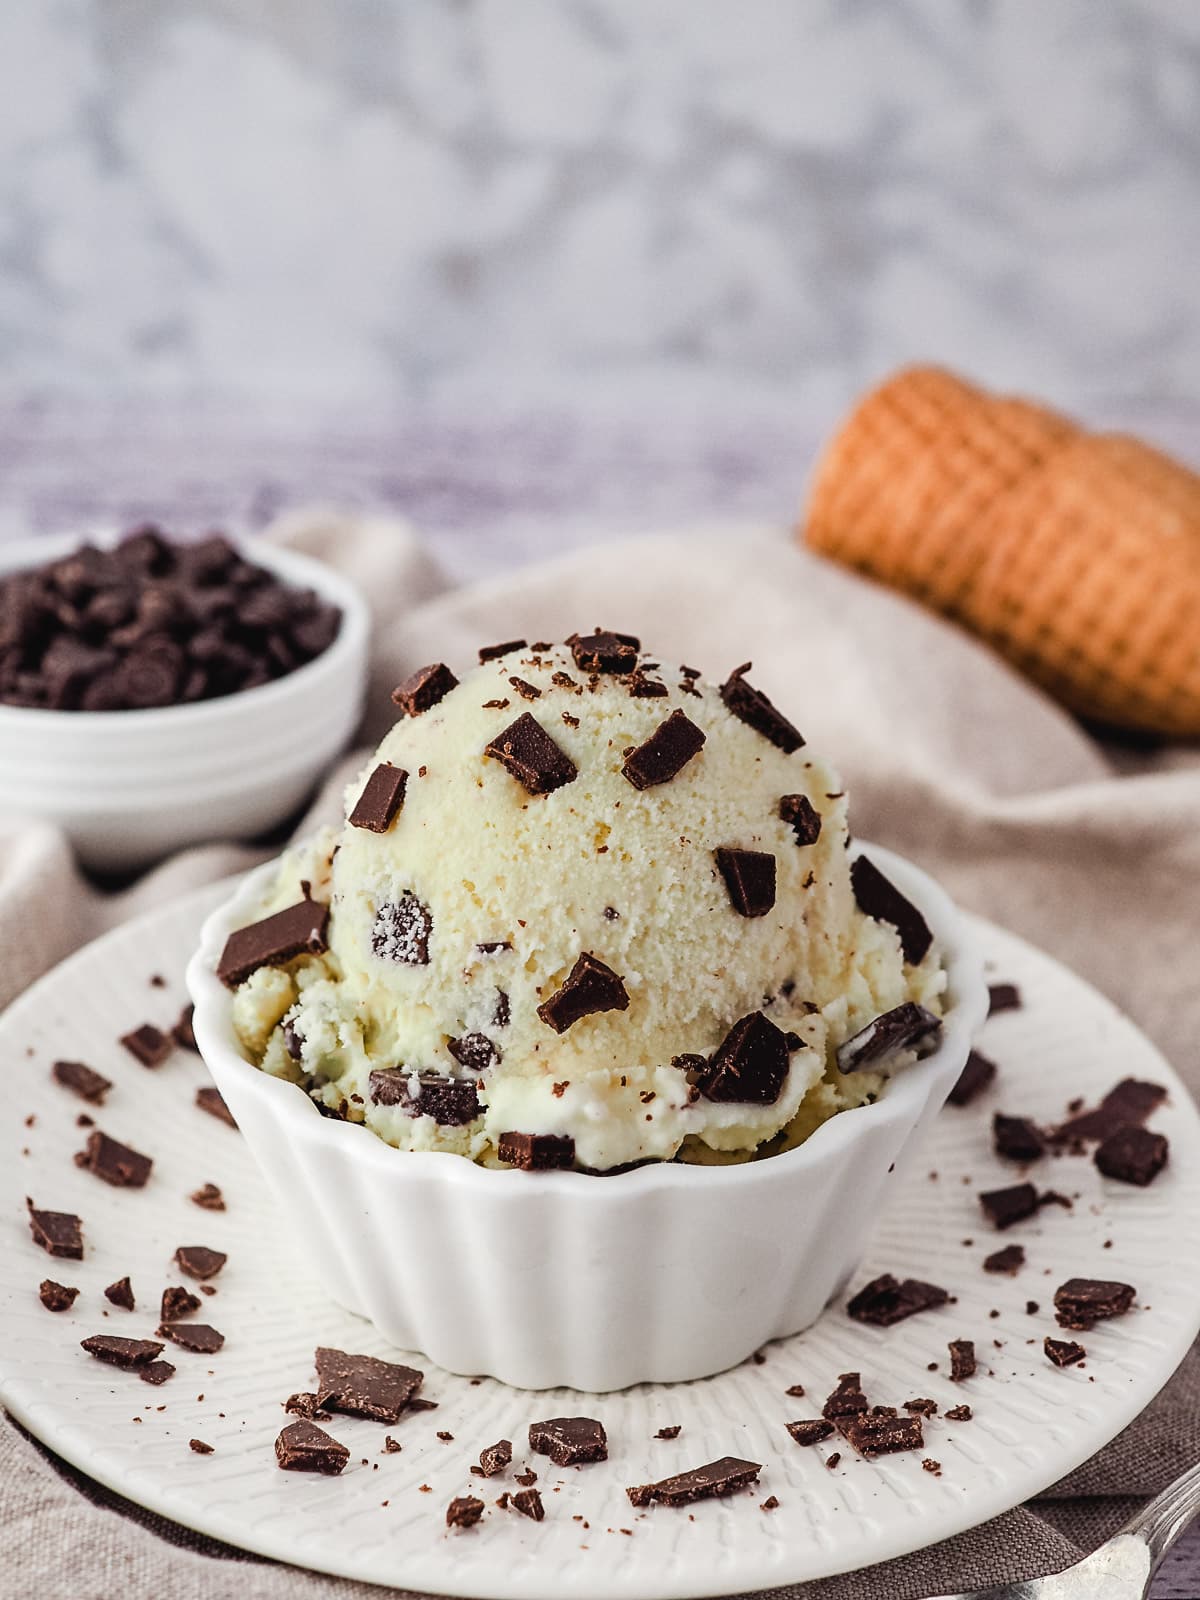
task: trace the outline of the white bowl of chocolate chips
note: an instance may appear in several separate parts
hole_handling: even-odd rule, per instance
[[[218,533],[190,543],[173,543],[155,528],[144,526],[118,540],[30,539],[0,547],[0,818],[41,821],[63,830],[86,866],[109,873],[138,869],[182,847],[217,838],[249,839],[268,831],[294,813],[354,733],[365,689],[368,624],[365,604],[352,585],[321,563],[262,541],[230,541]]]

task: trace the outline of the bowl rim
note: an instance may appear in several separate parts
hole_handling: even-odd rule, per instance
[[[596,1175],[571,1171],[523,1172],[485,1167],[450,1151],[398,1151],[359,1125],[324,1116],[301,1086],[263,1072],[242,1056],[232,1032],[232,991],[221,983],[214,970],[226,937],[278,870],[278,857],[252,870],[238,882],[235,892],[207,917],[185,978],[194,1009],[193,1025],[201,1055],[213,1073],[244,1072],[246,1089],[271,1101],[277,1132],[285,1139],[333,1143],[353,1138],[361,1169],[392,1181],[422,1179],[449,1183],[490,1200],[541,1193],[565,1200],[590,1192],[622,1201],[664,1192],[777,1183],[824,1160],[844,1158],[860,1133],[889,1121],[916,1127],[931,1089],[927,1080],[952,1057],[964,1062],[988,1008],[988,994],[979,944],[947,893],[923,870],[886,848],[855,839],[851,858],[868,853],[926,915],[943,952],[950,998],[937,1048],[889,1081],[888,1090],[875,1101],[831,1116],[796,1148],[758,1161],[719,1165],[654,1161],[596,1182]]]
[[[332,672],[365,654],[370,630],[370,612],[362,594],[350,579],[319,559],[262,538],[226,534],[231,544],[242,554],[297,586],[311,588],[341,608],[342,622],[334,641],[311,661],[266,684],[190,704],[111,711],[69,711],[0,704],[0,735],[19,729],[27,733],[48,734],[53,730],[153,731],[169,720],[175,725],[184,718],[198,730],[238,707],[268,710],[292,690],[307,688],[319,674]],[[87,545],[111,549],[125,536],[122,530],[104,529],[80,535],[33,536],[0,544],[0,579],[62,558]]]

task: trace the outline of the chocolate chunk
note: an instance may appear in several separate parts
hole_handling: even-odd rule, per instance
[[[192,1202],[202,1209],[214,1211],[222,1211],[226,1209],[222,1193],[218,1186],[210,1182],[206,1182],[202,1187],[191,1193],[189,1197]]]
[[[501,1053],[492,1040],[482,1033],[475,1032],[447,1040],[448,1053],[461,1065],[472,1071],[483,1072],[489,1070],[501,1060]]]
[[[916,1002],[905,1002],[877,1017],[865,1027],[838,1046],[836,1056],[839,1071],[846,1073],[876,1067],[901,1051],[918,1050],[941,1034],[942,1020]]]
[[[561,749],[529,712],[525,712],[485,747],[484,755],[497,761],[533,796],[545,795],[573,781],[579,773],[575,764]]]
[[[481,1450],[479,1457],[479,1465],[471,1469],[474,1474],[483,1477],[492,1477],[503,1471],[511,1464],[513,1452],[511,1440],[503,1439]]]
[[[722,701],[733,715],[748,725],[788,755],[806,744],[804,738],[789,720],[779,711],[765,694],[751,686],[745,679],[745,674],[751,669],[752,663],[748,662],[734,670],[720,691]]]
[[[231,933],[226,942],[217,969],[217,976],[227,987],[236,987],[262,966],[280,966],[304,954],[323,954],[327,949],[328,905],[304,898],[296,904]]]
[[[403,715],[413,717],[420,715],[438,703],[452,690],[458,686],[458,680],[444,663],[435,663],[421,668],[392,691],[391,700],[400,708]]]
[[[275,1440],[275,1452],[278,1465],[282,1470],[313,1472],[329,1475],[340,1475],[349,1460],[349,1449],[306,1419],[286,1425]]]
[[[160,1386],[174,1376],[177,1369],[172,1363],[164,1360],[153,1360],[137,1367],[137,1375],[143,1381],[154,1386]]]
[[[202,1246],[181,1246],[174,1252],[174,1259],[182,1272],[186,1275],[199,1280],[207,1280],[219,1274],[227,1259],[227,1254]]]
[[[135,1299],[130,1280],[127,1275],[104,1288],[103,1293],[106,1299],[116,1307],[132,1312],[135,1308]]]
[[[69,1309],[80,1292],[78,1288],[65,1286],[53,1280],[45,1279],[39,1286],[39,1297],[44,1307],[51,1312],[61,1312]]]
[[[328,1420],[331,1414],[319,1408],[317,1394],[310,1392],[300,1392],[290,1395],[284,1403],[285,1412],[311,1420]]]
[[[480,665],[526,647],[526,641],[522,639],[517,639],[494,645],[481,647],[478,653]]]
[[[224,1346],[224,1336],[209,1324],[169,1322],[160,1325],[156,1331],[159,1337],[168,1339],[183,1348],[195,1353],[214,1354]]]
[[[983,1270],[989,1273],[1015,1275],[1026,1262],[1026,1253],[1024,1247],[1018,1244],[1011,1244],[987,1256],[983,1263]]]
[[[547,1134],[530,1134],[513,1131],[500,1133],[495,1153],[501,1162],[528,1171],[540,1171],[556,1169],[568,1170],[573,1167],[575,1158],[575,1145],[572,1137]]]
[[[323,1408],[390,1424],[397,1422],[413,1400],[424,1379],[424,1374],[416,1369],[365,1355],[353,1354],[327,1347],[318,1347],[315,1356],[318,1379],[318,1401]]]
[[[429,908],[410,890],[405,890],[399,902],[387,902],[379,906],[371,932],[371,943],[374,954],[381,959],[408,966],[423,966],[429,964],[429,943],[433,928],[433,919]]]
[[[950,1340],[948,1347],[951,1360],[951,1381],[957,1382],[966,1380],[974,1376],[977,1370],[977,1363],[974,1342],[970,1340]]]
[[[496,999],[492,1017],[492,1026],[499,1028],[507,1028],[510,1022],[511,1012],[509,995],[504,990],[496,989]],[[500,1052],[496,1051],[497,1060]]]
[[[979,1200],[987,1219],[998,1229],[1005,1229],[1037,1212],[1039,1201],[1037,1192],[1032,1184],[1024,1183],[999,1190],[981,1193]]]
[[[884,1273],[865,1285],[847,1303],[847,1315],[854,1320],[871,1325],[884,1327],[891,1326],[917,1313],[944,1305],[949,1297],[947,1291],[938,1286],[911,1278],[900,1281],[891,1273]]]
[[[1109,1134],[1095,1152],[1094,1161],[1103,1175],[1112,1179],[1145,1187],[1152,1181],[1167,1163],[1169,1148],[1166,1137],[1136,1125],[1124,1125]]]
[[[628,1010],[629,998],[621,977],[595,955],[585,952],[578,957],[569,975],[557,991],[539,1007],[537,1014],[542,1021],[560,1035],[586,1016],[616,1010]]]
[[[508,940],[496,940],[478,943],[475,948],[479,953],[489,955],[512,950],[512,943]]]
[[[371,1100],[376,1104],[400,1106],[410,1117],[430,1116],[441,1126],[464,1126],[480,1115],[476,1085],[470,1080],[453,1078],[430,1070],[414,1072],[401,1068],[373,1069],[369,1075]]]
[[[668,1425],[657,1430],[654,1438],[665,1440],[672,1440],[678,1437],[681,1431],[681,1425]]]
[[[938,1411],[938,1403],[932,1399],[925,1397],[916,1397],[905,1402],[903,1409],[911,1413],[927,1417],[936,1415]]]
[[[948,1095],[948,1103],[961,1107],[970,1104],[995,1078],[997,1070],[995,1063],[978,1051],[971,1050],[958,1079]]]
[[[508,681],[512,688],[517,692],[520,697],[531,701],[541,698],[542,691],[528,681],[517,676],[511,676]]]
[[[214,1451],[214,1447],[210,1444],[197,1438],[193,1438],[189,1440],[189,1447],[192,1452],[202,1455],[211,1455]]]
[[[200,1298],[190,1292],[185,1286],[167,1286],[162,1293],[160,1309],[160,1321],[164,1323],[178,1320],[199,1310],[202,1303]]]
[[[1141,1125],[1166,1097],[1166,1090],[1158,1084],[1125,1078],[1103,1097],[1099,1107],[1076,1116],[1055,1130],[1055,1142],[1078,1142],[1104,1139],[1117,1128],[1130,1125]]]
[[[859,1414],[845,1419],[839,1426],[839,1431],[859,1454],[869,1459],[882,1455],[920,1449],[924,1446],[921,1416],[889,1414],[887,1407],[879,1411]]]
[[[864,914],[894,926],[898,932],[905,961],[916,966],[922,961],[932,945],[933,936],[922,914],[866,856],[860,856],[851,865],[851,876],[856,902]]]
[[[386,1435],[384,1441],[383,1448],[383,1452],[389,1454],[402,1452],[402,1444],[390,1435]]]
[[[993,1119],[993,1141],[995,1152],[1000,1157],[1021,1162],[1029,1162],[1040,1158],[1045,1152],[1045,1142],[1037,1126],[1030,1119],[995,1113]]]
[[[183,1008],[179,1018],[172,1028],[172,1036],[177,1046],[198,1053],[198,1049],[193,1028],[194,1005],[190,1003]]]
[[[1066,1281],[1055,1291],[1054,1300],[1056,1319],[1060,1325],[1071,1330],[1088,1331],[1096,1322],[1125,1314],[1131,1308],[1137,1292],[1131,1285],[1122,1282],[1079,1278],[1073,1278]]]
[[[88,1102],[97,1105],[103,1104],[106,1094],[112,1086],[112,1082],[83,1063],[68,1061],[56,1061],[51,1068],[52,1078],[59,1084]]]
[[[786,1081],[793,1036],[784,1033],[760,1011],[739,1018],[711,1058],[698,1072],[696,1082],[701,1094],[711,1101],[770,1105],[776,1102]]]
[[[1083,1360],[1087,1353],[1085,1347],[1074,1341],[1065,1341],[1046,1336],[1043,1342],[1044,1353],[1049,1361],[1057,1367],[1067,1367]]]
[[[824,1441],[836,1431],[833,1423],[823,1419],[794,1421],[785,1425],[789,1434],[798,1445],[811,1446]]]
[[[408,776],[407,772],[388,763],[380,763],[370,775],[348,817],[348,825],[383,835],[388,831],[404,802]]]
[[[509,1503],[521,1514],[535,1521],[542,1521],[545,1515],[543,1503],[539,1491],[533,1488],[526,1488],[512,1494]]]
[[[144,1187],[150,1176],[153,1164],[152,1159],[112,1139],[99,1130],[94,1130],[89,1136],[85,1149],[75,1156],[76,1164],[113,1186],[139,1188]]]
[[[81,1347],[98,1360],[129,1370],[152,1361],[162,1353],[163,1345],[155,1341],[129,1339],[118,1337],[99,1335],[88,1337],[81,1341]]]
[[[608,1456],[606,1431],[599,1420],[583,1417],[558,1417],[530,1424],[528,1437],[531,1451],[548,1456],[558,1466],[606,1460]]]
[[[807,846],[814,844],[819,838],[822,827],[822,817],[804,794],[789,794],[781,797],[779,804],[779,817],[792,827],[798,845]]]
[[[727,1456],[708,1464],[651,1484],[627,1488],[627,1494],[633,1506],[640,1507],[656,1502],[669,1506],[684,1506],[704,1499],[726,1495],[756,1482],[761,1468],[760,1464]]]
[[[144,1066],[154,1068],[162,1064],[171,1052],[173,1045],[172,1037],[151,1024],[144,1024],[122,1037],[119,1042]]]
[[[989,1016],[1012,1009],[1020,1008],[1022,1004],[1021,994],[1017,985],[1010,983],[1002,983],[989,986]]]
[[[482,1518],[485,1508],[484,1501],[472,1496],[462,1496],[450,1500],[445,1517],[447,1527],[465,1529],[475,1526]]]
[[[953,1421],[963,1421],[972,1420],[973,1415],[972,1408],[966,1404],[961,1404],[947,1410],[944,1414],[946,1420]]]
[[[776,860],[771,853],[728,847],[717,847],[714,853],[718,869],[725,883],[733,909],[744,918],[755,918],[767,914],[776,902]]]
[[[218,1089],[213,1086],[205,1086],[196,1090],[195,1101],[197,1107],[224,1122],[229,1126],[236,1129],[237,1123]]]
[[[665,683],[647,676],[644,670],[639,668],[628,676],[626,680],[629,694],[634,698],[659,698],[666,697],[669,691]]]
[[[856,1371],[840,1374],[837,1386],[824,1403],[822,1414],[825,1419],[836,1422],[843,1418],[867,1411],[870,1405],[861,1387],[861,1374]]]
[[[84,1252],[81,1220],[77,1215],[38,1209],[27,1199],[31,1232],[34,1242],[52,1256],[67,1259],[82,1260]]]
[[[706,743],[706,734],[680,710],[675,710],[656,729],[652,735],[628,754],[621,769],[626,780],[640,791],[672,780]]]
[[[588,636],[572,635],[566,642],[571,648],[576,667],[581,671],[591,673],[625,674],[633,671],[637,665],[640,641],[634,636],[598,630]]]

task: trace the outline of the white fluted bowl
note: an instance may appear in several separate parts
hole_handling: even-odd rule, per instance
[[[244,1058],[232,1027],[232,994],[214,975],[228,933],[253,918],[276,865],[259,868],[207,922],[187,976],[199,1049],[295,1232],[303,1259],[338,1304],[370,1320],[387,1340],[456,1373],[489,1375],[515,1386],[599,1391],[706,1376],[736,1364],[769,1340],[793,1334],[812,1323],[855,1270],[891,1186],[908,1167],[961,1070],[988,1005],[980,954],[946,894],[919,868],[872,845],[868,852],[924,914],[944,954],[949,980],[944,1028],[936,1051],[897,1074],[877,1103],[835,1115],[796,1150],[761,1161],[722,1168],[658,1163],[605,1179],[572,1172],[527,1172],[482,1168],[455,1154],[396,1151],[361,1126],[324,1118],[302,1088],[262,1072]]]

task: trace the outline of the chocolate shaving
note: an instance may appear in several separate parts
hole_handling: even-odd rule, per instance
[[[573,781],[578,775],[577,767],[529,712],[525,712],[485,747],[484,755],[497,761],[533,796],[548,794]]]
[[[1152,1181],[1168,1162],[1169,1146],[1166,1137],[1136,1125],[1124,1125],[1109,1134],[1095,1152],[1094,1162],[1102,1174],[1111,1179],[1144,1187]]]
[[[902,1051],[919,1049],[939,1036],[942,1029],[942,1020],[919,1004],[909,1000],[880,1015],[858,1032],[838,1046],[836,1054],[838,1069],[845,1074],[877,1066]]]
[[[135,1340],[98,1334],[81,1340],[81,1347],[98,1360],[129,1370],[152,1361],[161,1354],[163,1347],[161,1343],[148,1340]]]
[[[788,794],[781,797],[779,804],[780,819],[792,827],[797,844],[801,846],[809,846],[816,843],[820,836],[822,825],[821,815],[804,794]]]
[[[282,1470],[313,1472],[328,1475],[340,1475],[349,1460],[349,1449],[309,1421],[301,1420],[285,1426],[276,1439],[275,1452],[278,1465]]]
[[[353,1354],[327,1347],[318,1347],[315,1356],[318,1379],[318,1401],[321,1407],[390,1424],[397,1422],[406,1409],[410,1409],[425,1376],[419,1370],[366,1355]]]
[[[569,1169],[574,1166],[575,1148],[573,1137],[568,1136],[506,1132],[499,1135],[496,1150],[500,1162],[528,1171],[542,1171],[556,1169]]]
[[[922,961],[932,945],[933,935],[923,915],[866,856],[860,856],[851,865],[851,876],[856,902],[864,914],[894,926],[898,933],[905,961],[916,966]]]
[[[958,1079],[948,1095],[948,1103],[964,1108],[987,1088],[997,1074],[996,1064],[977,1050],[971,1050]]]
[[[629,998],[621,977],[596,956],[585,952],[579,956],[566,980],[550,998],[538,1007],[537,1014],[542,1021],[560,1035],[586,1016],[616,1010],[628,1010]]]
[[[75,1214],[63,1213],[35,1208],[31,1200],[27,1199],[31,1233],[35,1243],[52,1256],[64,1259],[82,1260],[84,1252],[81,1219]]]
[[[776,902],[776,862],[773,854],[733,847],[717,847],[714,853],[718,869],[723,879],[734,911],[746,918],[756,918],[767,914]]]
[[[621,769],[624,776],[636,789],[642,790],[671,781],[706,743],[706,734],[678,708],[658,726],[652,735],[628,754]]]
[[[403,716],[415,717],[425,712],[438,703],[452,690],[458,686],[458,679],[444,663],[435,663],[421,668],[392,691],[391,699],[400,709]]]
[[[217,976],[227,987],[236,987],[262,966],[280,966],[304,954],[319,955],[327,950],[328,905],[307,898],[287,908],[231,933],[227,940],[217,968]]]
[[[75,1155],[75,1164],[115,1187],[141,1188],[145,1186],[150,1176],[153,1164],[152,1159],[116,1141],[97,1129],[90,1134],[84,1150]]]
[[[858,1322],[881,1327],[891,1326],[917,1313],[945,1305],[949,1298],[947,1291],[939,1286],[911,1278],[900,1281],[890,1273],[884,1273],[868,1283],[849,1300],[846,1307],[847,1315]]]
[[[651,1484],[627,1488],[627,1494],[634,1507],[643,1507],[653,1502],[675,1507],[687,1505],[700,1500],[730,1494],[755,1482],[761,1470],[760,1464],[727,1456],[708,1464]]]
[[[529,1447],[533,1452],[547,1455],[558,1467],[606,1460],[608,1456],[606,1432],[602,1423],[595,1419],[583,1417],[559,1417],[529,1424]]]
[[[732,714],[755,730],[786,754],[792,753],[806,744],[804,738],[794,726],[774,705],[766,695],[746,682],[745,675],[751,669],[752,663],[748,662],[734,670],[720,690],[721,699]]]
[[[383,763],[375,767],[367,780],[348,818],[348,825],[383,835],[389,830],[404,802],[408,776],[407,772],[388,763]]]
[[[163,1032],[153,1025],[146,1023],[121,1038],[119,1042],[145,1067],[155,1068],[161,1065],[171,1053],[173,1042],[171,1035]]]
[[[630,696],[634,698],[662,698],[670,694],[666,684],[659,680],[648,677],[643,669],[638,669],[629,675],[626,680]]]
[[[1088,1331],[1096,1322],[1125,1314],[1131,1308],[1137,1292],[1131,1285],[1116,1281],[1073,1278],[1063,1283],[1055,1292],[1054,1300],[1056,1319],[1061,1326],[1075,1331]]]
[[[81,1062],[65,1061],[56,1061],[50,1071],[55,1082],[91,1104],[102,1105],[112,1082]]]

